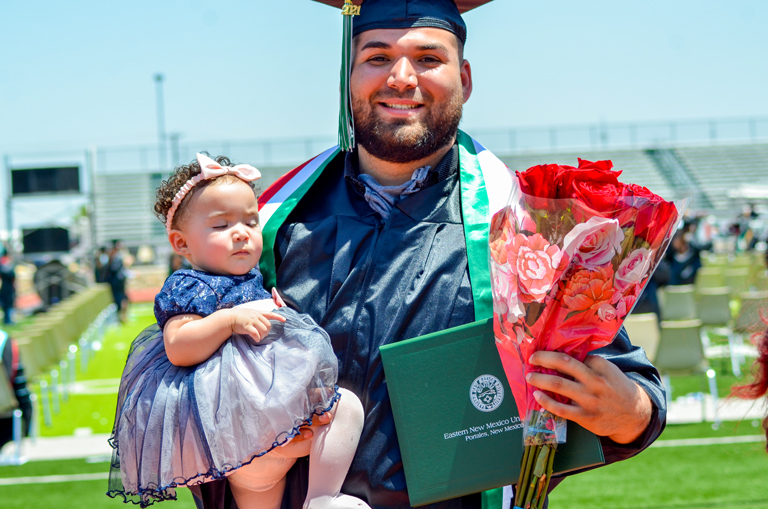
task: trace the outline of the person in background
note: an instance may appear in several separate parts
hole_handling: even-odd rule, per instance
[[[744,206],[742,212],[729,227],[729,232],[736,237],[736,249],[740,251],[748,251],[754,249],[758,239],[753,228],[754,222],[759,216],[753,204],[749,203]]]
[[[664,258],[659,263],[651,278],[638,298],[631,314],[656,313],[659,323],[663,319],[658,299],[658,290],[669,283],[671,272],[670,262]]]
[[[94,277],[96,283],[106,283],[106,272],[108,265],[109,258],[109,254],[106,246],[101,246],[98,250],[94,259]]]
[[[127,314],[127,310],[129,302],[126,291],[126,284],[127,274],[122,253],[123,243],[119,240],[113,240],[109,255],[105,272],[105,282],[110,285],[114,301],[118,308],[118,316],[121,323],[125,322]]]
[[[13,313],[16,294],[15,287],[16,276],[15,271],[16,265],[6,248],[0,248],[0,281],[2,286],[0,286],[0,305],[4,312],[3,323],[8,325],[13,323]]]
[[[21,362],[18,348],[6,332],[0,330],[0,362],[8,375],[15,394],[16,399],[22,412],[22,436],[29,435],[32,413],[32,405],[23,366]],[[6,418],[0,418],[0,449],[6,443],[13,440],[13,420],[11,416]]]
[[[701,253],[706,246],[700,246],[694,239],[694,223],[686,223],[681,229],[676,232],[672,240],[671,246],[667,252],[666,258],[670,265],[670,270],[669,285],[684,285],[693,284],[695,281],[696,274],[702,265],[701,258]]]
[[[192,267],[190,263],[182,256],[176,253],[172,253],[169,259],[169,269],[168,276],[172,275],[176,271],[184,269],[191,269]]]

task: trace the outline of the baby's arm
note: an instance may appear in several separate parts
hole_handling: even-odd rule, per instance
[[[167,321],[163,329],[164,341],[167,356],[171,363],[178,366],[191,366],[207,360],[233,333],[249,335],[256,341],[263,339],[271,328],[270,320],[286,321],[284,317],[278,314],[270,312],[262,312],[245,308],[231,308],[219,310],[205,317],[193,314],[183,314],[174,316]]]

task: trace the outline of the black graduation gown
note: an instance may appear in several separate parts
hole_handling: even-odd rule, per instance
[[[312,316],[329,334],[339,361],[339,385],[356,393],[365,410],[365,423],[358,448],[342,491],[360,497],[375,508],[410,508],[396,431],[379,350],[380,346],[475,321],[461,211],[460,188],[456,171],[448,178],[401,200],[395,205],[387,221],[383,221],[344,175],[343,153],[330,164],[288,218],[275,239],[277,285],[289,305]],[[664,397],[658,374],[639,349],[632,347],[624,333],[603,353],[645,388],[658,408],[664,408]],[[655,409],[652,424],[638,442],[626,447],[604,442],[604,450],[608,463],[634,455],[652,442],[663,429],[664,420]],[[307,460],[299,460],[289,475],[283,508],[301,509],[306,491]],[[442,509],[480,506],[479,494],[427,506]]]

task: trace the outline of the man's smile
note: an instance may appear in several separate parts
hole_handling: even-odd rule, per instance
[[[385,100],[379,100],[376,104],[380,107],[389,115],[396,117],[400,117],[404,118],[409,117],[423,108],[424,104],[413,100],[405,99],[387,99]]]
[[[382,103],[385,107],[403,110],[415,109],[421,105],[413,104],[402,104],[386,103]]]

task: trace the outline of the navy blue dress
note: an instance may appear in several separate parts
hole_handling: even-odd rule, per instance
[[[175,487],[193,485],[221,478],[295,436],[301,426],[311,423],[312,417],[330,409],[339,396],[335,385],[338,373],[337,362],[328,336],[310,317],[286,308],[275,310],[286,318],[286,322],[273,321],[270,333],[256,344],[249,336],[233,334],[207,361],[195,366],[183,367],[172,365],[165,352],[162,329],[170,317],[188,313],[207,316],[218,310],[272,298],[264,289],[261,273],[256,269],[242,276],[218,276],[194,270],[180,270],[170,276],[155,300],[155,313],[158,323],[147,328],[133,341],[122,377],[111,443],[114,448],[108,495],[119,495],[144,507],[157,500],[175,499]]]

